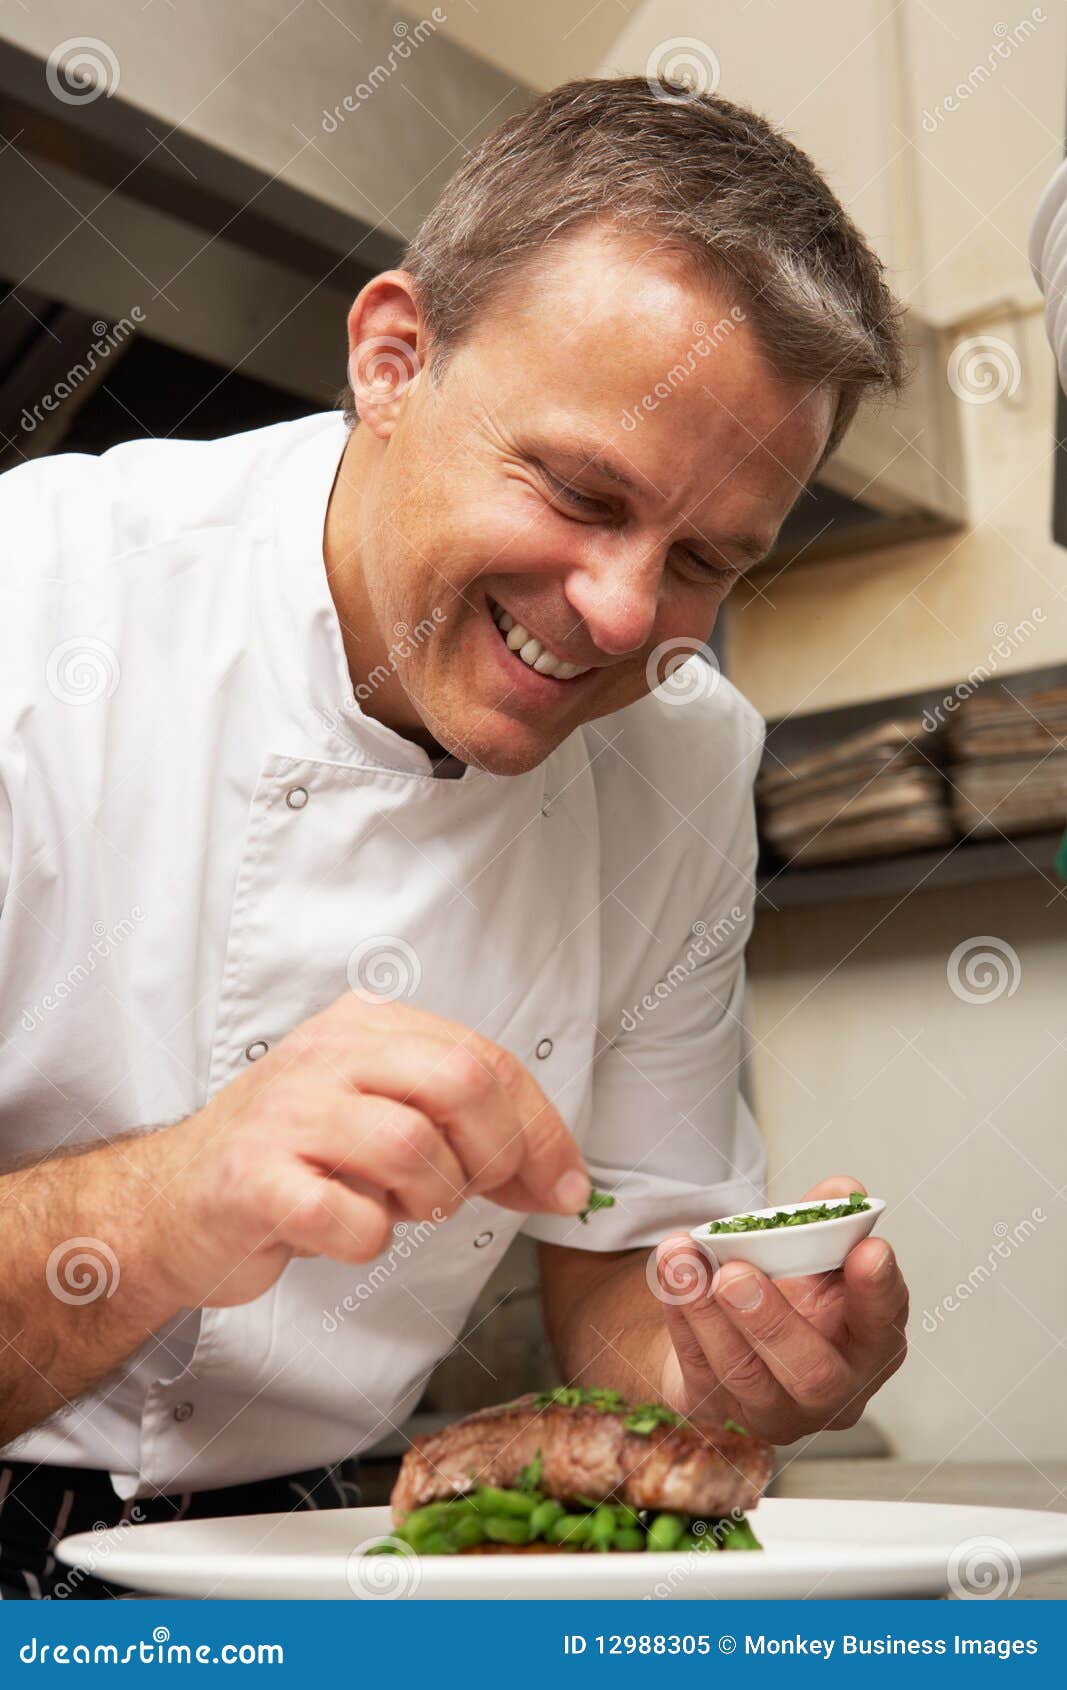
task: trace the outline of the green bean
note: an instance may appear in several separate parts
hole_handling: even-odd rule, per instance
[[[669,1551],[676,1548],[686,1530],[686,1522],[683,1516],[668,1512],[661,1512],[656,1515],[649,1525],[647,1545],[649,1550],[656,1552]]]
[[[612,1542],[612,1549],[620,1551],[639,1551],[644,1550],[646,1541],[645,1534],[642,1530],[636,1527],[617,1527]]]
[[[453,1499],[428,1504],[411,1512],[404,1523],[406,1528],[415,1528],[416,1530],[452,1517],[457,1503]]]
[[[484,1486],[474,1492],[474,1501],[479,1511],[487,1514],[528,1519],[541,1499],[540,1493],[526,1493]]]
[[[590,1532],[590,1542],[593,1548],[599,1551],[609,1551],[617,1528],[615,1509],[611,1505],[605,1504],[596,1510],[592,1517]]]
[[[714,1532],[710,1531],[699,1533],[689,1531],[683,1537],[677,1547],[685,1549],[704,1552],[715,1551],[720,1547]]]
[[[457,1550],[475,1546],[483,1542],[486,1536],[486,1522],[474,1514],[468,1512],[457,1520],[445,1532],[451,1546]]]
[[[592,1516],[588,1514],[564,1514],[549,1527],[547,1536],[550,1542],[569,1547],[577,1547],[589,1542]]]
[[[730,1519],[722,1521],[719,1533],[721,1547],[725,1550],[761,1550],[762,1546],[746,1518]]]
[[[420,1554],[435,1554],[448,1553],[452,1547],[448,1534],[442,1529],[435,1528],[428,1531],[420,1540],[417,1547]]]
[[[485,1536],[491,1541],[519,1545],[529,1543],[531,1535],[528,1520],[516,1518],[515,1516],[489,1516],[484,1521]]]
[[[547,1498],[538,1503],[530,1517],[530,1530],[532,1538],[544,1537],[548,1528],[565,1513],[564,1505],[553,1498]]]

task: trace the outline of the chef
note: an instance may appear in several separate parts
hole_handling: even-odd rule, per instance
[[[763,725],[703,651],[729,587],[772,548],[782,520],[867,393],[900,382],[899,327],[876,260],[805,156],[750,111],[626,79],[573,84],[546,95],[471,152],[397,268],[368,281],[351,308],[345,407],[206,443],[175,437],[26,462],[0,481],[4,565],[0,730],[1,1248],[0,1583],[6,1595],[50,1594],[56,1537],[94,1522],[338,1504],[355,1496],[353,1457],[402,1424],[516,1234],[539,1241],[545,1317],[565,1377],[737,1421],[777,1441],[852,1422],[903,1356],[906,1291],[889,1244],[870,1237],[834,1276],[777,1284],[737,1263],[713,1276],[684,1229],[761,1202],[764,1154],[737,1085],[756,846],[751,800]],[[581,1221],[593,1184],[616,1204]],[[815,1187],[820,1196],[859,1188],[843,1176]]]

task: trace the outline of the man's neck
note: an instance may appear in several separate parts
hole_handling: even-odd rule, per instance
[[[376,466],[374,457],[382,449],[369,430],[357,427],[350,431],[328,502],[323,539],[323,553],[327,579],[339,621],[354,697],[362,686],[367,696],[360,698],[362,712],[425,749],[442,778],[455,778],[466,767],[444,750],[418,716],[396,673],[388,673],[387,678],[371,688],[368,677],[390,668],[389,652],[378,628],[366,586],[358,539],[362,490]]]

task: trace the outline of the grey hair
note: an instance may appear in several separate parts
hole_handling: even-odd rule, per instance
[[[413,279],[426,333],[431,376],[438,378],[451,351],[509,283],[548,259],[555,244],[593,223],[647,234],[667,252],[684,254],[711,284],[732,294],[746,313],[764,358],[782,377],[832,385],[839,397],[822,463],[839,443],[865,396],[900,392],[906,380],[901,307],[890,295],[879,260],[806,154],[762,116],[722,98],[631,76],[570,82],[543,95],[480,142],[448,183],[400,260]],[[351,387],[340,396],[350,424],[356,421]]]

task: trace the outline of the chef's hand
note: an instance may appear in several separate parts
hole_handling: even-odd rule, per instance
[[[852,1249],[840,1271],[774,1282],[749,1265],[733,1261],[703,1275],[688,1234],[676,1234],[659,1245],[658,1266],[664,1314],[671,1341],[663,1367],[661,1395],[674,1409],[718,1419],[731,1418],[752,1432],[781,1445],[822,1428],[839,1429],[853,1425],[876,1390],[900,1365],[906,1353],[907,1288],[890,1245],[871,1235]],[[814,1202],[865,1190],[849,1177],[826,1179],[804,1195]]]
[[[370,1260],[383,1251],[397,1220],[444,1220],[474,1193],[520,1211],[576,1214],[588,1200],[591,1182],[573,1136],[526,1068],[513,1054],[458,1023],[399,1002],[368,1002],[350,992],[290,1033],[195,1115],[149,1140],[161,1192],[154,1219],[158,1261],[186,1306],[227,1306],[251,1300],[272,1285],[291,1257],[324,1255],[350,1264]]]

